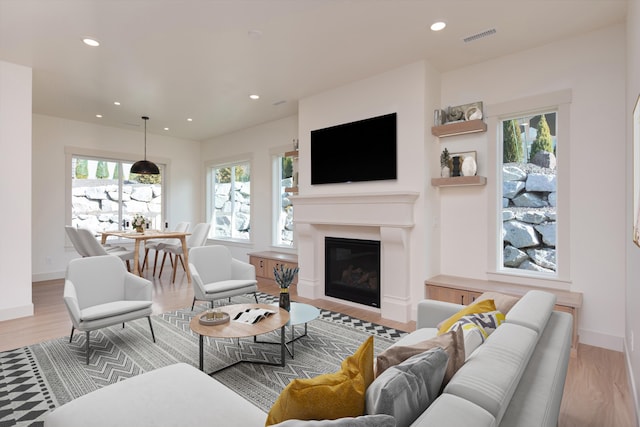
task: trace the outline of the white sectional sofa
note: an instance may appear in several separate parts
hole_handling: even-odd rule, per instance
[[[413,422],[412,427],[440,426],[459,427],[473,425],[477,427],[557,427],[558,418],[570,354],[572,334],[572,318],[570,314],[553,310],[556,299],[553,294],[539,291],[531,291],[520,299],[506,315],[505,322],[496,329],[481,346],[476,349],[452,378],[441,394],[422,415]],[[408,345],[436,335],[436,325],[461,309],[460,305],[426,299],[420,303],[418,309],[417,330],[394,345]]]
[[[48,415],[43,424],[47,427],[112,427],[121,426],[152,427],[156,426],[169,427],[215,425],[240,426],[264,426],[267,414],[218,381],[188,364],[178,363],[145,373],[108,386],[82,396],[57,408]]]
[[[505,322],[496,329],[481,346],[476,349],[451,379],[439,397],[412,423],[412,427],[442,426],[453,427],[556,427],[568,364],[572,337],[572,319],[570,314],[553,311],[555,296],[551,293],[531,291],[520,299],[507,314]],[[263,426],[267,415],[230,389],[189,365],[176,364],[150,372],[104,388],[81,397],[54,410],[45,420],[45,427],[67,427],[135,425],[139,427],[160,425],[164,426],[205,425],[220,420],[224,425]],[[425,299],[418,306],[417,329],[394,345],[410,345],[435,336],[437,332],[436,325],[464,307],[460,305]],[[320,422],[286,421],[286,426],[362,425],[344,421]],[[361,421],[368,427],[374,418]],[[385,419],[380,425],[389,425]]]

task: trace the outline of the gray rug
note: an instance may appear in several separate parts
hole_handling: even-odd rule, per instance
[[[147,319],[127,323],[126,327],[114,326],[91,333],[91,358],[89,366],[85,364],[85,335],[77,332],[72,343],[65,337],[10,351],[0,353],[0,426],[39,426],[48,411],[82,395],[107,385],[148,371],[179,362],[184,362],[198,367],[198,337],[189,328],[190,319],[207,307],[200,304],[193,312],[188,308],[152,317],[157,343],[152,343]],[[242,363],[213,375],[214,378],[233,389],[262,410],[268,411],[284,387],[294,378],[307,378],[338,370],[343,359],[354,352],[368,336],[374,335],[375,354],[383,350],[404,334],[404,332],[363,321],[338,313],[322,310],[320,317],[308,324],[308,335],[295,342],[295,360],[287,354],[286,367]],[[262,361],[279,361],[280,355],[279,346],[256,343],[251,339],[205,339],[204,370],[210,372],[233,363],[239,358]],[[259,294],[260,303],[276,302],[276,298],[265,294]],[[261,340],[279,340],[279,332],[260,336]],[[253,302],[252,298],[236,297],[231,303]],[[302,332],[305,328],[301,325],[295,330]]]

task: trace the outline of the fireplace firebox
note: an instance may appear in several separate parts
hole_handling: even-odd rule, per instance
[[[375,307],[380,307],[380,241],[325,237],[325,295],[345,300]]]

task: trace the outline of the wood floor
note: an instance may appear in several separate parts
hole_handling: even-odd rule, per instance
[[[571,358],[561,408],[559,427],[633,427],[637,426],[633,409],[632,397],[627,378],[625,359],[622,353],[584,345],[580,345],[577,357]],[[62,299],[63,280],[33,283],[34,316],[0,322],[0,352],[67,335],[72,327]],[[171,269],[167,269],[161,278],[150,278],[150,269],[146,273],[148,278],[153,281],[153,310],[155,314],[190,306],[193,296],[192,288],[182,271],[178,271],[175,285],[170,283]],[[384,320],[375,312],[323,300],[311,300],[297,297],[295,286],[291,290],[293,300],[310,303],[318,307],[343,313],[359,318],[402,330],[411,331],[415,329],[415,322],[403,323]],[[260,291],[275,295],[279,292],[275,285],[260,285]]]

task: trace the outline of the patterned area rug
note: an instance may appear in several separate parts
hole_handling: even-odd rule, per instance
[[[198,336],[189,329],[190,318],[207,308],[203,303],[193,311],[188,308],[152,317],[157,343],[152,343],[147,319],[127,323],[124,329],[119,325],[91,332],[91,364],[85,365],[85,333],[76,333],[72,343],[65,337],[10,351],[0,353],[0,426],[40,426],[48,411],[82,395],[112,383],[167,365],[182,362],[198,367]],[[337,313],[321,309],[320,317],[308,323],[308,335],[295,342],[295,359],[287,355],[285,367],[246,363],[242,363],[213,375],[215,379],[232,388],[263,411],[268,411],[284,387],[294,378],[308,378],[324,373],[337,371],[343,359],[354,352],[369,335],[373,335],[376,355],[406,333]],[[210,372],[231,364],[240,358],[261,361],[279,361],[280,346],[256,343],[251,339],[205,339],[204,370]],[[277,303],[277,298],[266,294],[259,294],[260,303]],[[260,340],[278,341],[279,333],[261,335]],[[232,304],[253,302],[253,298],[237,297],[232,299]],[[304,325],[296,326],[296,332],[304,332]]]

